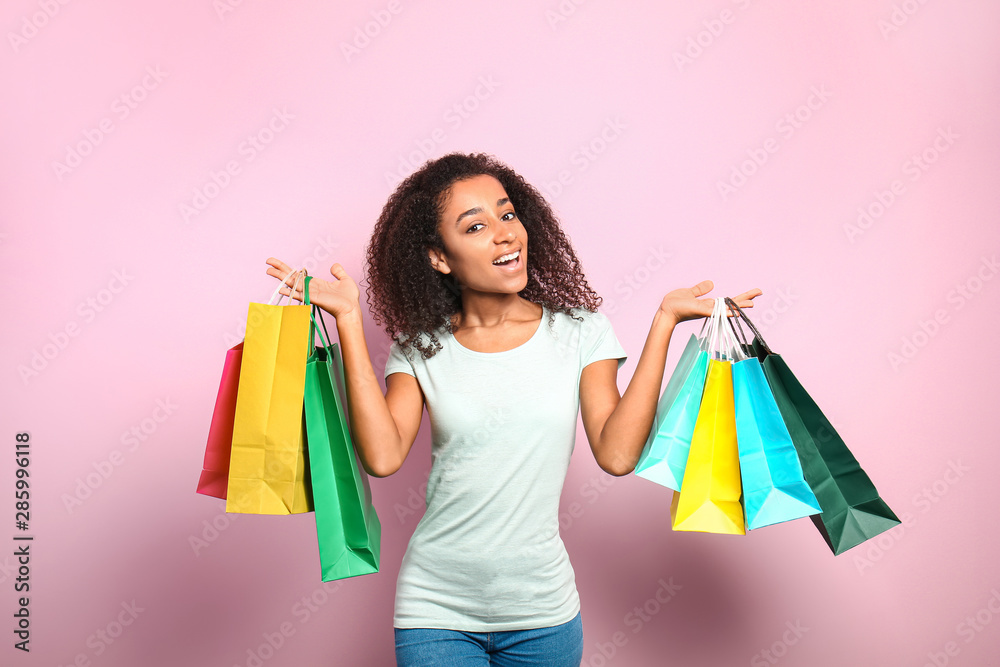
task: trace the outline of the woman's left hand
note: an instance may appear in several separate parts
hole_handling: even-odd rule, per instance
[[[690,288],[685,288],[674,290],[665,295],[659,307],[659,312],[673,319],[674,323],[710,316],[713,310],[715,298],[699,298],[711,291],[714,287],[714,283],[709,280],[705,280]],[[761,289],[753,289],[732,298],[740,308],[749,308],[753,307],[752,299],[762,294]]]

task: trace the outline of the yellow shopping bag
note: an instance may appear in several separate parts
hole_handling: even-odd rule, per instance
[[[683,491],[674,493],[671,508],[672,529],[678,530],[733,534],[745,534],[745,519],[740,499],[742,491],[736,429],[732,377],[732,362],[726,359],[710,359],[704,392],[699,410],[683,479]]]
[[[277,305],[250,303],[236,405],[226,507],[227,512],[262,514],[291,514],[312,511],[312,501],[308,488],[308,470],[304,436],[303,401],[310,322],[310,307],[305,305]]]

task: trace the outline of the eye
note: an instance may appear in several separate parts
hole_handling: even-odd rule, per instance
[[[517,214],[513,211],[510,211],[506,213],[501,217],[501,220],[506,221],[508,221],[513,220],[517,218]]]
[[[471,233],[475,231],[478,231],[477,227],[482,227],[486,226],[481,223],[474,223],[467,229],[466,233]]]

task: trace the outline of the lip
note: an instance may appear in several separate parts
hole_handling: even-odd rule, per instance
[[[523,247],[516,247],[518,248],[509,249],[499,254],[491,261],[495,261],[494,262],[504,256],[517,252],[523,252]]]
[[[504,265],[492,264],[493,267],[501,271],[511,273],[519,271],[524,264],[523,260],[524,254],[523,248],[518,248],[518,249],[506,251],[500,255],[495,259],[517,252],[519,253],[516,259]]]

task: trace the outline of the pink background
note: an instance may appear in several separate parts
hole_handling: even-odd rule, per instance
[[[6,525],[0,570],[4,665],[391,665],[393,585],[405,545],[417,522],[430,458],[426,427],[400,473],[371,483],[384,528],[382,573],[322,586],[312,516],[226,518],[222,501],[194,494],[225,351],[241,338],[248,302],[266,300],[274,286],[263,262],[271,254],[322,275],[337,260],[360,281],[364,244],[394,181],[430,158],[455,150],[493,152],[549,194],[631,359],[618,376],[626,388],[657,304],[668,290],[712,278],[716,296],[763,288],[752,315],[830,417],[905,525],[835,559],[807,519],[763,529],[747,537],[671,533],[668,490],[632,476],[612,479],[598,470],[581,431],[563,497],[563,534],[575,566],[585,622],[585,665],[985,665],[1000,653],[1000,574],[995,516],[997,353],[998,154],[1000,93],[999,5],[991,0],[808,3],[716,0],[701,3],[591,2],[170,2],[14,0],[4,2],[0,171],[0,262],[5,288],[1,438],[8,452],[0,486]],[[13,650],[13,443],[16,431],[31,432],[31,654]],[[386,338],[370,321],[367,332],[379,372],[385,363]],[[681,326],[666,367],[673,366],[691,323]]]

